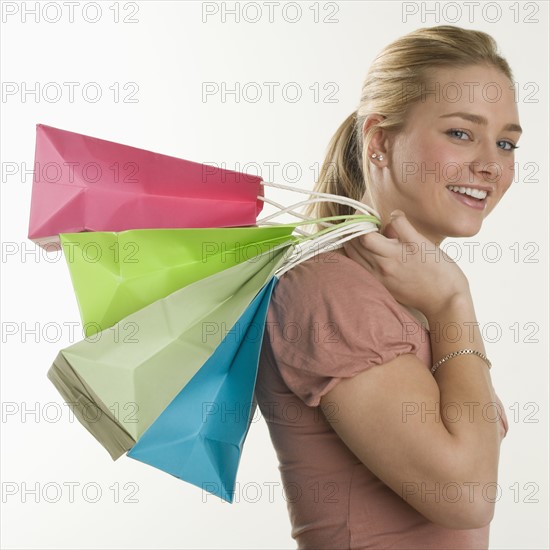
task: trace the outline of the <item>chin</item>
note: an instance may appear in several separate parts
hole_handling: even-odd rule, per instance
[[[451,227],[447,229],[446,233],[447,237],[456,238],[465,238],[475,236],[481,230],[482,224],[480,223],[475,224],[471,223],[464,223],[463,225]]]

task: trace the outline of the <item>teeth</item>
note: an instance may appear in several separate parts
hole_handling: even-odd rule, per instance
[[[465,187],[453,186],[448,186],[447,188],[455,192],[468,195],[474,197],[474,198],[483,200],[487,196],[487,192],[482,190],[474,189]]]

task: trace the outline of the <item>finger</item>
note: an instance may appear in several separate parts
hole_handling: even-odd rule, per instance
[[[414,242],[419,243],[425,241],[425,238],[415,229],[406,216],[405,213],[400,210],[395,210],[390,214],[391,219],[385,229],[386,234],[391,237],[399,239],[400,242]]]
[[[394,256],[397,248],[401,246],[398,239],[390,239],[381,234],[376,232],[373,232],[368,234],[360,236],[359,239],[360,245],[366,249],[372,254],[377,256],[386,258]]]
[[[389,239],[399,239],[399,236],[394,226],[393,226],[389,221],[380,233]]]

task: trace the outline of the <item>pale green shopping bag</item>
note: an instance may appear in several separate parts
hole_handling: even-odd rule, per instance
[[[112,327],[60,351],[47,375],[67,402],[72,405],[75,415],[115,459],[131,448],[144,432],[209,358],[260,290],[270,279],[291,251],[292,241],[188,285],[126,317]]]

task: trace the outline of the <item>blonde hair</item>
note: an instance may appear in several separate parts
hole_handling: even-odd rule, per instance
[[[418,29],[392,42],[377,55],[368,72],[364,81],[358,109],[347,117],[331,139],[314,191],[340,195],[360,201],[371,184],[366,155],[370,141],[375,132],[381,129],[397,133],[404,125],[409,108],[424,97],[433,69],[449,67],[455,68],[483,64],[497,68],[513,82],[512,71],[506,60],[498,54],[496,42],[491,36],[483,32],[445,25]],[[352,207],[335,203],[327,202],[308,205],[303,213],[314,218],[337,215],[349,215],[355,212]],[[363,127],[366,117],[371,114],[377,114],[386,118],[369,127],[363,136]]]

